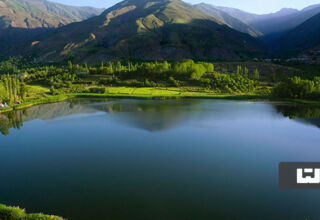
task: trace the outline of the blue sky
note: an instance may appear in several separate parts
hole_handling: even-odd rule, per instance
[[[310,5],[315,4],[319,4],[320,0],[184,0],[187,2],[194,4],[204,2],[220,6],[224,6],[238,8],[249,12],[256,13],[260,14],[273,12],[277,11],[282,8],[286,7],[291,8],[301,9]],[[70,5],[102,7],[107,8],[119,2],[119,0],[93,0],[95,1],[89,0],[50,0],[57,2]]]

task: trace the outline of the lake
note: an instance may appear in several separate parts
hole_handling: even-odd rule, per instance
[[[99,100],[77,99],[58,103],[31,107],[26,110],[0,114],[0,203],[23,207],[29,212],[41,212],[62,216],[70,220],[135,219],[175,220],[180,219],[253,219],[288,219],[293,220],[320,219],[320,190],[279,190],[278,185],[278,163],[284,161],[320,161],[320,113],[318,109],[293,104],[202,99],[164,100],[104,99]]]

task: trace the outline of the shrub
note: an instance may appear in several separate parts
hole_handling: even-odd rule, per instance
[[[319,79],[315,78],[314,80],[304,80],[299,77],[294,77],[286,80],[276,85],[273,91],[273,94],[280,97],[289,98],[312,98],[310,97],[316,98],[317,94],[319,94],[318,86],[317,85],[317,80]]]
[[[102,94],[106,93],[106,88],[105,87],[101,87],[99,88],[90,88],[89,91],[91,93],[97,93]]]
[[[63,220],[63,218],[55,216],[47,215],[39,213],[37,214],[28,214],[24,212],[26,211],[17,207],[9,207],[2,204],[0,204],[0,219],[3,220]]]

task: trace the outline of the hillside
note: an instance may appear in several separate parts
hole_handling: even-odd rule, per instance
[[[108,9],[100,15],[85,21],[68,25],[60,28],[48,37],[35,41],[30,49],[30,55],[34,55],[43,60],[61,60],[73,58],[77,61],[93,62],[100,60],[135,59],[154,60],[173,60],[189,58],[200,59],[238,59],[255,55],[258,51],[260,47],[260,42],[252,37],[234,30],[215,18],[204,13],[192,6],[179,0],[159,0],[155,1],[139,0],[126,0]]]
[[[272,17],[261,18],[249,23],[252,26],[259,30],[266,35],[276,33],[284,32],[294,28],[300,25],[304,22],[311,18],[319,13],[320,13],[320,5],[316,5],[318,6],[310,7],[309,8],[299,11],[291,11],[291,13],[285,14],[282,15],[277,17],[271,16]]]
[[[273,13],[260,15],[246,12],[238,9],[230,8],[226,7],[212,6],[219,10],[223,11],[247,24],[252,27],[259,31],[265,35],[273,34],[278,33],[284,32],[294,28],[298,26],[310,18],[314,16],[320,12],[320,4],[316,5],[313,5],[303,9],[299,11],[299,10],[288,8],[284,8],[277,12]]]
[[[271,42],[269,43],[276,46],[276,51],[282,51],[289,55],[295,55],[302,52],[308,52],[306,51],[320,46],[320,12],[319,14],[311,18],[302,24],[295,28],[283,34]]]
[[[254,37],[257,37],[263,35],[259,31],[236,18],[223,11],[218,9],[210,4],[201,3],[194,6],[196,7],[203,12],[211,16],[215,17],[215,18],[224,22],[232,28],[241,32],[246,33]]]
[[[50,28],[59,27],[68,24],[72,22],[79,21],[86,19],[99,14],[102,12],[102,9],[98,9],[90,7],[79,7],[67,6],[56,3],[51,2],[44,0],[0,0],[0,29],[13,28],[24,28],[28,29],[41,28]]]
[[[250,13],[239,9],[228,7],[220,6],[210,5],[213,7],[219,10],[227,13],[231,16],[238,19],[239,20],[247,24],[248,24],[252,21],[258,18],[259,16],[258,14]]]

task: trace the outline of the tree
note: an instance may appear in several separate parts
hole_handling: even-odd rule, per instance
[[[69,72],[73,72],[73,65],[71,61],[68,61],[68,68]]]
[[[119,60],[116,64],[115,70],[117,71],[115,72],[121,72],[122,70],[122,65],[120,61]]]
[[[248,78],[249,74],[249,71],[247,67],[245,67],[243,71],[243,76],[246,78]]]
[[[240,75],[242,74],[242,67],[241,66],[237,66],[237,74]]]
[[[56,92],[54,86],[51,86],[50,89],[50,93],[53,95],[55,95]]]
[[[84,64],[84,69],[87,74],[89,73],[89,69],[87,63]]]
[[[16,102],[23,99],[22,95],[25,90],[23,91],[20,89],[22,88],[21,85],[22,83],[17,76],[5,75],[1,77],[1,83],[3,86],[4,90],[1,95],[3,98],[1,99],[5,100],[11,104],[14,102]]]
[[[21,83],[20,96],[23,101],[26,101],[26,97],[27,93],[26,85],[23,83]]]
[[[170,67],[169,63],[166,61],[164,61],[163,64],[163,70],[165,71],[169,71]]]
[[[195,64],[192,66],[192,70],[191,77],[189,77],[193,80],[199,80],[203,75],[204,74],[208,71],[207,70],[202,64]]]
[[[273,93],[277,96],[289,98],[307,98],[311,96],[314,91],[316,91],[316,89],[314,81],[310,80],[304,80],[299,77],[293,77],[281,82],[274,88]]]
[[[253,79],[258,80],[259,80],[260,76],[258,69],[255,69],[253,73]]]

